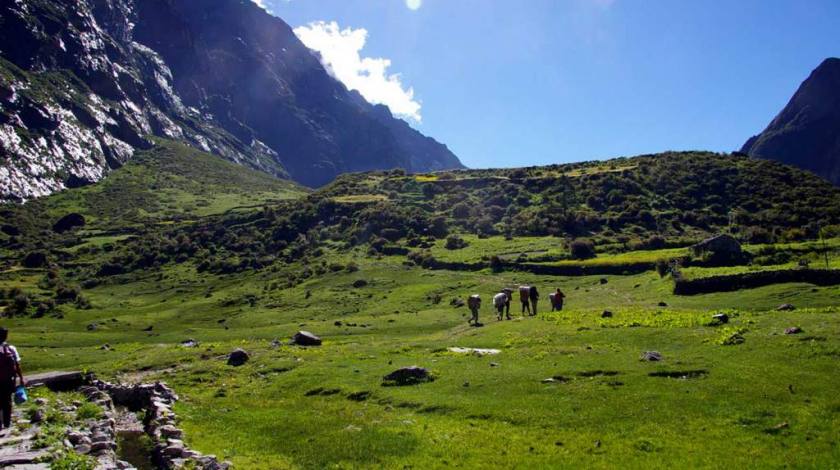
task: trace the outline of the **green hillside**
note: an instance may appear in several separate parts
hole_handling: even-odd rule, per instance
[[[84,231],[128,231],[156,224],[173,224],[231,211],[250,209],[304,196],[310,191],[288,180],[280,180],[261,172],[251,170],[179,143],[159,139],[151,150],[138,152],[132,160],[99,183],[79,188],[66,190],[52,196],[31,201],[22,206],[10,204],[0,207],[4,220],[27,236],[40,237],[60,218],[70,213],[78,213],[84,216],[86,223]]]
[[[788,281],[694,295],[675,295],[676,282],[774,271],[836,274],[840,252],[838,191],[814,176],[773,163],[712,154],[687,153],[518,170],[472,170],[448,174],[406,175],[399,171],[348,175],[313,193],[250,173],[234,176],[216,159],[195,160],[168,143],[95,186],[68,191],[11,210],[11,221],[30,234],[1,242],[8,258],[0,277],[0,307],[29,371],[85,367],[103,377],[132,381],[166,380],[183,398],[176,407],[189,447],[230,460],[238,468],[489,468],[786,466],[829,468],[840,456],[836,442],[840,426],[836,366],[840,344],[840,284]],[[522,316],[514,298],[511,321],[498,321],[490,300],[503,286],[537,285],[542,293],[537,316]],[[746,255],[725,267],[693,255],[686,245],[724,230],[742,241]],[[436,380],[411,386],[383,386],[383,376],[402,366],[428,367]],[[42,232],[55,218],[70,211],[84,213],[89,225],[63,233]],[[300,329],[322,336],[323,346],[303,348],[287,342]],[[480,327],[467,326],[466,297],[481,295]],[[241,368],[225,365],[226,355],[235,348],[246,348],[252,359]],[[563,312],[550,312],[547,296],[558,287],[568,296]],[[48,266],[26,268],[20,262],[30,252],[45,252]],[[450,347],[499,349],[499,354],[486,356],[449,352]],[[134,211],[116,207],[123,191],[137,201]],[[576,276],[540,273],[545,267],[580,271]],[[662,361],[641,361],[644,351],[659,351]],[[161,191],[144,191],[139,182],[153,180]],[[592,250],[582,259],[572,251],[582,244]],[[729,315],[726,325],[712,321],[717,312]],[[125,231],[102,234],[110,225]],[[784,334],[795,325],[802,333]]]

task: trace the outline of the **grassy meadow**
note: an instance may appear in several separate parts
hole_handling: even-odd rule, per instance
[[[94,308],[68,312],[63,319],[17,319],[6,321],[30,371],[81,367],[107,377],[168,381],[184,398],[178,407],[191,447],[229,459],[239,468],[476,467],[615,466],[646,467],[726,465],[828,467],[840,457],[836,442],[840,415],[836,368],[840,350],[839,288],[789,284],[731,293],[684,297],[671,295],[669,281],[653,273],[619,276],[563,278],[524,275],[430,271],[404,266],[400,257],[370,258],[363,253],[344,254],[358,263],[359,271],[330,273],[292,288],[273,288],[271,273],[230,276],[199,275],[184,266],[85,291]],[[557,285],[568,294],[567,311],[550,313],[544,300],[537,317],[520,317],[514,301],[515,320],[498,322],[487,303],[499,287],[522,283],[540,285],[544,296]],[[382,375],[408,364],[430,368],[436,381],[409,387],[382,387]],[[482,328],[467,327],[467,309],[450,306],[450,299],[483,294]],[[325,340],[322,347],[300,348],[285,343],[299,328],[317,333]],[[2,286],[35,284],[43,272],[3,273]],[[253,355],[248,365],[236,369],[225,364],[225,354],[239,346]],[[501,349],[500,355],[482,357],[449,353],[452,346]],[[733,319],[729,325],[709,326],[712,314],[725,311]],[[661,351],[662,362],[640,362],[642,352]],[[723,345],[736,332],[746,340],[740,345]],[[774,311],[781,302],[798,306],[794,312]],[[790,325],[803,328],[801,335],[784,335]],[[179,345],[189,338],[201,343],[195,349]],[[365,287],[351,287],[359,278],[368,281]],[[600,318],[604,309],[614,312],[613,318]]]
[[[650,184],[658,167],[680,165],[677,156],[527,170],[471,171],[462,174],[407,176],[399,172],[344,176],[331,186],[312,192],[165,142],[99,184],[71,190],[21,206],[3,207],[5,229],[0,237],[0,308],[27,373],[75,368],[122,381],[166,380],[182,398],[176,407],[190,447],[228,460],[240,469],[323,468],[677,468],[761,467],[834,468],[840,460],[840,374],[840,287],[793,283],[691,296],[675,296],[673,275],[651,269],[636,275],[550,276],[512,270],[451,271],[422,268],[422,255],[449,262],[485,263],[494,256],[505,261],[611,267],[687,257],[689,242],[723,231],[727,220],[721,198],[700,201],[683,194],[671,208],[657,190],[639,189],[632,198],[618,198],[610,185]],[[769,206],[737,234],[754,234],[754,244],[744,244],[752,263],[726,267],[688,265],[679,272],[687,278],[773,269],[798,269],[803,258],[814,268],[828,255],[830,268],[839,268],[840,240],[812,241],[787,218],[772,223],[776,208]],[[544,207],[551,216],[569,206],[556,178],[568,178],[581,203],[609,205],[596,219],[590,206],[555,227],[593,231],[594,259],[571,259],[568,237],[540,233]],[[490,301],[501,287],[536,284],[542,293],[537,316],[522,316],[514,299],[511,321],[497,321]],[[402,366],[428,367],[435,381],[409,386],[383,386],[383,376]],[[773,165],[737,159],[736,165],[756,182],[790,172]],[[50,224],[70,210],[85,215],[86,226],[64,234],[50,233]],[[689,154],[681,175],[693,179],[693,168],[728,164],[722,157]],[[458,304],[472,294],[482,295],[481,327],[467,326],[468,310]],[[299,330],[310,331],[324,339],[320,347],[296,347],[288,341]],[[252,359],[242,367],[227,366],[226,357],[235,348],[247,349]],[[565,310],[550,313],[548,294],[558,287],[567,295]],[[830,196],[812,195],[812,206],[795,206],[798,224]],[[649,201],[653,218],[648,225],[630,216],[641,201]],[[23,260],[31,251],[45,254],[47,266],[24,268]],[[452,354],[450,347],[499,349],[496,355]],[[733,204],[758,204],[746,190],[732,196]],[[697,226],[686,226],[681,207],[694,207]],[[666,241],[669,247],[642,250],[645,240]],[[645,351],[661,352],[662,361],[642,361]],[[719,325],[711,321],[716,313],[726,313],[731,321]],[[446,248],[450,235],[462,239],[459,249]],[[500,182],[505,198],[486,185]],[[825,221],[836,223],[832,201]],[[504,233],[508,222],[523,233]],[[784,334],[789,327],[800,327],[800,334]],[[776,310],[782,304],[793,304],[793,311]]]

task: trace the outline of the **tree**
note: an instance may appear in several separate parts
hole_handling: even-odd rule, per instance
[[[570,247],[570,254],[573,259],[578,259],[580,260],[594,258],[596,255],[593,242],[585,239],[578,239],[571,242]]]

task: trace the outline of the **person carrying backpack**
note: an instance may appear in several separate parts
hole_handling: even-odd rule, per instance
[[[8,335],[9,331],[5,328],[0,327],[0,412],[2,412],[2,427],[0,427],[0,433],[5,433],[11,428],[12,408],[12,398],[17,386],[16,380],[19,379],[20,385],[24,385],[25,383],[20,364],[20,357],[16,348],[12,345],[7,343]]]

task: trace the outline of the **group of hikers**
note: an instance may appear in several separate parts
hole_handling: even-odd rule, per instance
[[[523,315],[527,312],[529,316],[535,316],[537,313],[537,305],[540,295],[536,286],[521,285],[518,289],[521,306]],[[512,319],[510,312],[510,307],[513,297],[514,289],[506,287],[493,296],[493,305],[497,312],[497,318],[500,322],[504,317],[508,320]],[[481,305],[481,297],[477,294],[473,294],[468,297],[467,305],[472,315],[467,324],[480,325],[478,318]],[[558,287],[555,291],[549,294],[549,298],[551,306],[551,311],[560,311],[563,307],[565,296]]]

